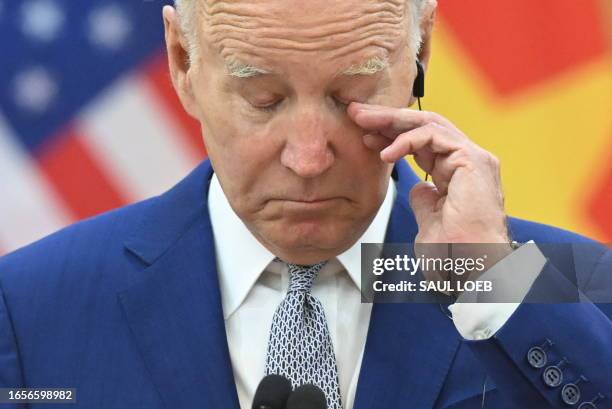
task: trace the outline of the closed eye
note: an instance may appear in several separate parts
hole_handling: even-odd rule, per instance
[[[282,103],[282,99],[269,104],[263,105],[253,105],[253,107],[259,110],[266,112],[272,112],[276,110],[280,105]]]
[[[284,100],[280,99],[272,103],[264,105],[251,105],[256,109],[265,112],[273,112],[278,109],[283,101]],[[341,99],[334,98],[334,102],[337,107],[342,110],[346,110],[350,102],[345,101]]]

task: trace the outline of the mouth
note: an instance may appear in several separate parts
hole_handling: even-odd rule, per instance
[[[286,210],[297,210],[301,211],[316,210],[322,210],[326,209],[330,207],[336,206],[341,203],[345,199],[338,197],[330,197],[326,198],[290,199],[278,199],[274,200],[282,204]]]
[[[306,199],[285,199],[285,201],[290,202],[300,203],[313,204],[319,203],[336,200],[338,200],[341,198],[330,197],[332,198],[326,198]]]

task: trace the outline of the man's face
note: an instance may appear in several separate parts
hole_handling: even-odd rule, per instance
[[[404,0],[311,0],[307,1],[277,0],[213,2],[202,0],[198,22],[199,51],[187,74],[194,104],[192,112],[201,122],[208,154],[221,185],[232,207],[256,238],[273,253],[289,262],[310,264],[336,256],[354,244],[370,224],[386,194],[392,166],[381,161],[378,152],[369,149],[361,142],[365,131],[357,127],[346,114],[346,106],[352,101],[400,107],[408,105],[415,73],[414,59],[409,42],[410,13]],[[388,60],[388,67],[371,74],[346,75],[346,70],[376,58],[381,61]],[[242,78],[228,73],[231,64],[254,67],[267,73]]]

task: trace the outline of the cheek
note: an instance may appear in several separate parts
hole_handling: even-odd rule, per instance
[[[241,168],[251,163],[253,157],[267,157],[266,152],[273,148],[273,139],[269,136],[274,134],[268,124],[255,124],[248,116],[244,115],[240,106],[225,95],[209,96],[203,108],[204,138],[212,160],[212,155],[224,160],[231,160],[235,165],[239,163]]]
[[[263,176],[270,164],[274,162],[277,149],[270,139],[264,136],[260,136],[249,130],[248,126],[240,127],[239,123],[235,122],[228,126],[223,126],[212,132],[207,139],[211,140],[209,156],[214,165],[227,169],[226,173],[232,177],[233,181],[246,187],[253,184],[253,180]]]
[[[245,217],[260,205],[260,193],[267,191],[266,187],[261,185],[268,179],[272,169],[278,149],[273,137],[269,134],[267,129],[258,129],[239,115],[234,115],[228,110],[219,110],[213,114],[204,129],[204,136],[210,160],[230,202],[239,214]]]

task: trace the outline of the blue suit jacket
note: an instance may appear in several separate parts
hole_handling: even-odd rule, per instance
[[[78,223],[0,259],[0,387],[77,387],[77,404],[64,407],[174,409],[197,408],[239,408],[224,327],[211,226],[207,206],[207,194],[212,168],[207,160],[179,184],[161,196]],[[590,382],[579,384],[586,399],[600,392],[612,392],[612,309],[607,305],[581,304],[558,305],[523,305],[491,341],[464,342],[438,304],[377,304],[373,308],[354,408],[425,409],[480,408],[483,381],[488,373],[486,408],[561,408],[560,390],[545,387],[540,371],[529,367],[525,355],[529,348],[548,338],[555,343],[550,351],[551,361],[567,357],[571,363],[563,369],[568,381],[584,374]],[[418,180],[404,160],[399,162],[393,171],[398,191],[387,233],[387,242],[412,242],[418,230],[407,200],[409,190]],[[592,246],[592,250],[575,254],[550,255],[549,269],[561,275],[561,286],[576,280],[576,273],[563,271],[563,266],[576,265],[595,282],[610,284],[612,256],[604,247]],[[581,242],[586,239],[561,230],[514,219],[510,226],[516,240]],[[612,397],[602,407],[612,407]]]

